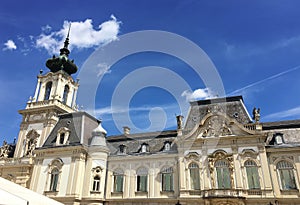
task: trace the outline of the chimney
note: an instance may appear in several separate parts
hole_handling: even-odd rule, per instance
[[[124,126],[123,129],[123,134],[125,135],[129,135],[130,133],[130,128],[126,126]]]

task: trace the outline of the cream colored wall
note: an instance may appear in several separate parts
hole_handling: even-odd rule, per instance
[[[299,198],[300,192],[299,193],[300,187],[300,171],[299,173],[300,167],[299,157],[300,155],[300,149],[296,147],[295,148],[277,149],[271,149],[273,148],[268,149],[269,155],[269,159],[268,157],[269,164],[270,174],[272,178],[272,183],[274,192],[274,196],[278,197],[279,198],[284,198],[288,200],[290,198]],[[285,160],[293,164],[294,168],[294,173],[296,184],[298,190],[281,190],[280,182],[280,178],[276,169],[276,165],[280,160]]]
[[[177,196],[178,180],[178,176],[176,154],[159,154],[149,156],[145,155],[139,156],[119,156],[109,157],[109,164],[108,171],[106,188],[107,188],[106,198],[109,199],[132,198],[171,198]],[[174,172],[173,178],[173,182],[174,192],[162,192],[161,177],[160,171],[165,167],[173,167]],[[148,168],[148,193],[141,193],[137,192],[136,179],[136,170],[142,167]],[[123,193],[113,193],[113,171],[117,169],[122,169],[124,172]]]

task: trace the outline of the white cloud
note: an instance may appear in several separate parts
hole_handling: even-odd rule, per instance
[[[204,89],[199,88],[201,89],[197,89],[192,92],[193,91],[185,90],[181,95],[181,96],[186,98],[186,101],[193,101],[197,100],[213,98],[216,97],[211,90],[212,89],[206,88],[202,88]]]
[[[296,118],[300,117],[300,106],[293,108],[287,110],[274,113],[264,116],[263,119],[264,121],[271,120],[273,121],[282,119],[287,118],[294,118],[292,117]]]
[[[90,48],[95,46],[104,45],[110,42],[118,39],[118,35],[120,30],[120,26],[121,22],[117,20],[115,16],[111,15],[111,19],[102,23],[98,27],[98,29],[94,29],[92,23],[93,23],[91,19],[86,19],[85,21],[71,22],[65,21],[61,30],[52,32],[49,34],[42,33],[36,40],[36,47],[46,49],[50,53],[57,53],[62,46],[68,32],[70,23],[71,23],[70,40],[70,49],[75,48],[73,47],[80,48]],[[50,28],[48,26],[44,27]]]
[[[44,26],[41,28],[44,33],[50,33],[52,29],[53,28],[49,25],[45,25],[47,26]]]
[[[14,41],[13,40],[9,40],[5,43],[4,44],[5,48],[4,46],[3,50],[16,50],[17,48],[17,47]]]

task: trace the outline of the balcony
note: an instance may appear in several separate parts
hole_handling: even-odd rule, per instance
[[[77,109],[73,108],[72,108],[67,105],[64,104],[60,101],[56,99],[50,99],[52,100],[37,101],[35,102],[31,101],[27,103],[26,109],[33,108],[40,108],[50,106],[58,106],[67,111],[71,112]]]
[[[204,190],[203,193],[203,198],[222,198],[226,197],[231,198],[238,198],[243,197],[243,192],[242,190],[232,189],[213,189],[209,190]]]

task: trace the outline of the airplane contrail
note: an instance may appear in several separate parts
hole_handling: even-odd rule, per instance
[[[255,86],[262,83],[266,82],[266,81],[274,79],[288,73],[296,70],[300,68],[300,65],[297,66],[292,68],[291,68],[287,70],[271,76],[266,78],[250,84],[234,91],[228,94],[229,95],[235,94],[239,92]]]

